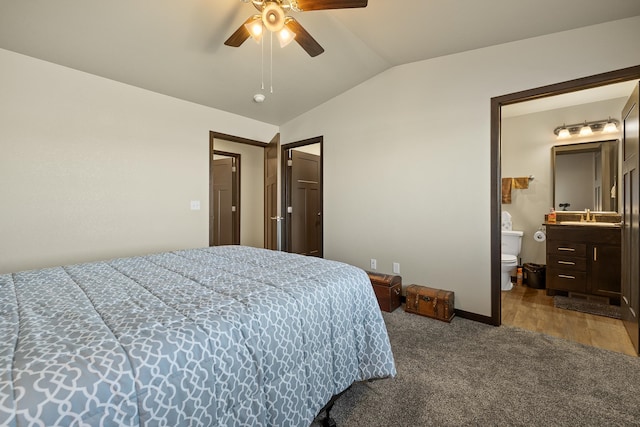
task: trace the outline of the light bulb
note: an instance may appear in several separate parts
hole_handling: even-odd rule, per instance
[[[558,139],[565,139],[570,137],[570,131],[565,127],[563,127],[559,132],[557,138]]]
[[[263,26],[262,21],[260,15],[255,15],[254,20],[246,24],[245,23],[245,27],[251,36],[256,42],[260,43],[263,33]]]
[[[585,123],[581,128],[579,134],[581,136],[588,136],[593,134],[593,132],[590,126],[587,125],[586,122]]]
[[[278,37],[280,44],[281,48],[285,47],[286,46],[293,41],[296,36],[296,34],[285,27],[286,28],[284,28],[278,32]]]
[[[603,132],[608,133],[617,132],[618,130],[616,123],[612,121],[608,121],[604,127],[603,130]]]

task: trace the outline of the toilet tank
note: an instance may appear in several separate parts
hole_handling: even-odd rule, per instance
[[[518,256],[520,253],[523,233],[522,231],[508,230],[502,230],[501,247],[501,254],[508,254]]]

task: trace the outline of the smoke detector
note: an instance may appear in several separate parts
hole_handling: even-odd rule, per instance
[[[264,94],[258,93],[253,96],[254,103],[260,103],[264,102],[265,98]]]

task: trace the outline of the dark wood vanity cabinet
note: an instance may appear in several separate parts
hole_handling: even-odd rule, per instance
[[[618,301],[620,297],[621,283],[621,228],[616,226],[576,225],[562,225],[546,224],[547,232],[547,256],[546,283],[548,294],[553,295],[557,291],[562,291],[606,297],[613,301]]]

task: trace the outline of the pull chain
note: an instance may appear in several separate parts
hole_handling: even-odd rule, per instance
[[[264,90],[264,39],[263,37],[260,41],[261,49],[261,90]],[[264,28],[263,26],[263,30],[264,32]]]
[[[270,31],[270,56],[271,54],[270,61],[270,92],[272,95],[273,91],[273,32]]]

